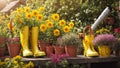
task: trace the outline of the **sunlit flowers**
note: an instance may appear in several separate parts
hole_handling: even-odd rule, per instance
[[[40,11],[44,11],[45,9],[45,8],[41,6],[39,9]]]
[[[40,13],[36,10],[33,10],[32,12],[33,16],[36,16]]]
[[[19,56],[16,56],[12,58],[11,59],[7,58],[3,61],[1,62],[0,60],[0,68],[34,68],[34,66],[33,62],[30,61],[27,63],[22,62],[22,57],[18,55]]]
[[[53,22],[48,20],[46,21],[47,25],[48,29],[49,28],[53,27]]]
[[[45,24],[41,24],[40,26],[40,30],[43,32],[45,32],[47,28]]]
[[[70,31],[70,28],[67,26],[66,25],[63,29],[64,32],[66,33]]]
[[[39,21],[43,20],[43,15],[42,14],[38,14],[37,19]]]
[[[31,14],[33,13],[27,13],[26,16],[27,19],[31,19],[33,15]]]
[[[74,23],[72,22],[71,22],[68,24],[70,28],[74,27]]]
[[[110,33],[110,30],[105,28],[102,28],[98,30],[97,29],[96,34],[103,34]]]
[[[30,11],[30,7],[26,6],[27,7],[24,7],[25,12],[29,12]]]
[[[66,25],[66,21],[64,20],[60,20],[59,23],[60,26],[65,26]]]
[[[52,14],[52,19],[55,20],[59,20],[60,16],[59,18],[59,14]]]
[[[54,32],[54,36],[59,36],[60,35],[60,31],[57,29],[55,29]]]

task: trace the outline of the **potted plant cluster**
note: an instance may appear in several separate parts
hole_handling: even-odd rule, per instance
[[[40,27],[39,40],[40,40],[44,41],[46,46],[42,46],[44,44],[40,44],[40,48],[41,50],[44,50],[47,54],[47,51],[49,47],[52,48],[51,52],[52,50],[53,52],[53,48],[50,46],[53,45],[54,45],[54,50],[56,54],[59,54],[56,50],[60,49],[61,51],[61,49],[64,50],[63,47],[58,47],[60,46],[56,43],[57,39],[63,35],[73,31],[74,27],[74,22],[70,21],[70,22],[63,19],[60,19],[60,18],[59,14],[55,13],[51,14],[50,16],[48,16],[47,20],[45,20],[42,24],[41,22]],[[61,53],[60,54],[64,53],[64,51]],[[41,49],[42,47],[44,48],[42,49]],[[42,43],[41,41],[40,43]],[[50,44],[47,44],[48,43]]]
[[[77,46],[79,46],[81,42],[81,40],[80,40],[78,35],[75,33],[71,33],[73,32],[66,34],[62,36],[60,40],[58,40],[58,42],[61,46],[65,46],[65,53],[69,55],[69,57],[76,57],[77,55]]]
[[[99,55],[102,56],[107,57],[111,55],[111,48],[110,47],[114,46],[116,43],[116,39],[114,35],[112,34],[99,34],[101,35],[97,35],[94,39],[93,41],[94,45],[98,46]]]

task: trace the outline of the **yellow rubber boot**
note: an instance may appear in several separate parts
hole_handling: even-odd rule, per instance
[[[22,51],[23,57],[32,56],[33,56],[33,55],[32,51],[30,51],[28,43],[29,31],[29,27],[28,26],[24,26],[20,33],[20,40],[22,47]]]
[[[38,57],[45,56],[45,52],[44,51],[40,51],[38,47],[38,27],[32,27],[31,32],[31,37],[30,35],[31,39],[30,41],[32,48],[32,52],[33,50],[34,57]]]
[[[96,52],[92,43],[92,39],[95,38],[91,35],[92,36],[88,35],[84,37],[86,38],[83,40],[84,50],[84,55],[88,57],[91,57],[98,56],[98,53]]]

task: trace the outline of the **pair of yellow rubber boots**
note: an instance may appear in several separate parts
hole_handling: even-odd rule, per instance
[[[39,50],[39,48],[38,48],[38,27],[32,27],[32,29],[31,29],[31,33],[29,32],[29,27],[28,26],[24,26],[23,29],[21,30],[21,32],[20,32],[20,42],[21,42],[21,46],[22,46],[22,55],[23,55],[23,57],[34,56],[34,57],[41,57],[41,56],[45,56],[45,52]],[[29,37],[30,37],[30,47],[28,42],[29,42]],[[31,46],[31,49],[30,49]],[[30,34],[30,35],[29,35]]]

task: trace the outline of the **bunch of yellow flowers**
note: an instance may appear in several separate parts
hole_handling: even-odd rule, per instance
[[[11,18],[14,24],[13,23],[14,27],[14,28],[19,29],[20,29],[27,25],[27,26],[31,27],[35,26],[39,26],[40,31],[39,32],[39,40],[41,40],[55,42],[57,39],[59,37],[66,33],[72,32],[74,26],[74,22],[70,21],[72,22],[69,22],[63,19],[60,19],[60,18],[59,14],[55,13],[49,15],[45,15],[45,8],[43,7],[34,8],[29,6],[23,6],[25,7],[20,7],[18,8],[14,11],[12,11],[11,16]]]
[[[110,30],[106,28],[102,28],[98,30],[95,32],[96,35],[101,34],[106,34],[110,33]]]
[[[22,59],[22,57],[21,56],[17,56],[15,57],[11,58],[13,59],[7,58],[3,61],[0,61],[0,68],[34,68],[34,66],[33,62],[30,61],[29,63],[25,63],[21,61]]]
[[[55,13],[53,14],[52,14],[47,18],[49,19],[45,20],[45,22],[41,24],[40,25],[40,34],[39,32],[40,36],[41,41],[42,40],[49,41],[53,43],[56,43],[57,38],[67,33],[72,32],[72,31],[74,27],[74,22],[70,21],[72,22],[67,22],[66,20],[62,19],[60,21],[60,17],[59,14]],[[43,35],[44,33],[44,37]]]
[[[28,27],[37,26],[43,21],[44,17],[43,13],[44,11],[44,7],[34,8],[36,9],[34,9],[29,6],[25,6],[23,7],[19,7],[14,11],[12,11],[10,16],[12,20],[13,24],[15,28],[20,29],[24,27],[25,26],[30,26]]]

